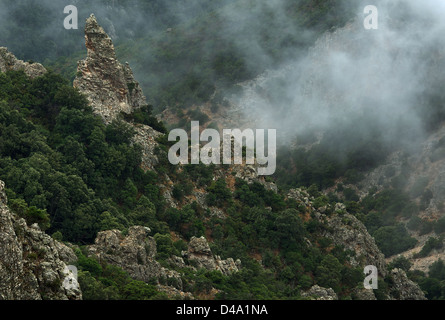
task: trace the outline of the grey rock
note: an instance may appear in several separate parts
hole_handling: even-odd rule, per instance
[[[380,274],[385,276],[387,272],[384,256],[377,246],[373,237],[368,232],[364,224],[354,216],[348,213],[340,214],[334,213],[330,215],[323,215],[314,210],[314,217],[327,226],[321,235],[332,240],[334,245],[343,246],[346,250],[350,250],[356,254],[350,260],[351,265],[355,267],[363,267],[367,265],[372,265],[376,266]],[[307,203],[307,207],[312,207],[310,200],[306,191],[299,189],[291,189],[288,193],[288,198],[293,199],[300,203],[302,202]],[[335,207],[337,209],[343,208],[344,205],[337,203]]]
[[[85,30],[85,42],[87,50],[87,57],[83,60],[79,61],[76,76],[72,85],[85,95],[95,114],[99,115],[103,120],[106,125],[117,119],[121,112],[131,114],[134,110],[148,104],[139,83],[135,80],[133,72],[128,63],[122,64],[117,59],[114,46],[112,40],[98,23],[95,16],[91,15],[86,21]],[[158,159],[154,152],[157,145],[156,138],[163,134],[146,125],[127,123],[135,130],[135,134],[132,138],[132,143],[137,144],[141,147],[142,151],[141,166],[142,170],[153,170],[158,163]]]
[[[377,267],[379,273],[384,277],[387,273],[385,258],[375,242],[374,238],[369,234],[366,228],[361,221],[351,214],[346,213],[342,215],[335,214],[330,216],[323,216],[324,222],[328,228],[322,235],[332,240],[335,245],[343,246],[345,250],[350,250],[355,253],[355,256],[350,258],[351,265],[355,267],[363,267],[367,265],[373,265]]]
[[[173,255],[167,260],[170,264],[180,268],[185,268],[186,266],[186,265],[183,258],[178,256]]]
[[[394,298],[398,300],[426,300],[424,292],[420,289],[418,285],[408,278],[404,270],[396,268],[392,270],[390,274],[393,281],[392,289],[396,291],[397,293]]]
[[[15,216],[7,206],[7,199],[4,187],[4,182],[0,181],[0,300],[39,300],[43,299],[60,300],[70,299],[79,300],[83,297],[79,286],[74,286],[69,290],[62,284],[66,276],[65,270],[67,266],[59,254],[60,244],[42,231],[36,226],[28,227],[25,220]],[[75,252],[68,252],[69,248],[64,248],[66,256],[72,256]]]
[[[195,300],[194,296],[190,293],[181,291],[173,287],[158,284],[156,287],[158,291],[166,294],[170,299],[181,300]]]
[[[68,265],[76,263],[78,259],[74,252],[72,248],[66,244],[63,243],[58,241],[55,241],[55,246],[58,252],[59,256],[60,259]]]
[[[35,63],[25,62],[16,58],[12,53],[8,51],[8,49],[4,47],[0,47],[0,72],[13,71],[24,71],[26,75],[33,79],[40,76],[44,75],[47,71],[40,63]]]
[[[140,124],[134,124],[133,127],[135,129],[136,133],[132,139],[132,142],[141,146],[142,150],[141,168],[144,170],[154,170],[159,161],[155,153],[155,149],[158,144],[155,139],[162,135],[161,133],[155,130],[149,126]]]
[[[85,31],[85,40],[87,51],[87,58],[78,62],[77,74],[73,84],[82,93],[86,96],[95,113],[99,114],[103,119],[105,123],[109,123],[115,119],[121,112],[130,113],[136,108],[146,105],[146,99],[139,84],[135,79],[132,71],[128,64],[123,65],[117,60],[113,43],[111,39],[104,30],[98,23],[94,15],[92,15],[86,20]]]
[[[356,288],[353,292],[352,296],[354,297],[354,300],[377,300],[374,293],[372,289],[358,288]]]
[[[219,256],[213,256],[212,252],[208,243],[206,239],[203,236],[199,238],[195,237],[191,238],[188,245],[188,250],[186,255],[189,261],[193,261],[197,268],[203,268],[209,270],[218,270],[225,275],[229,275],[235,272],[238,272],[241,266],[241,262],[239,259],[235,262],[231,257],[223,261]]]
[[[376,244],[374,239],[368,232],[363,223],[354,216],[346,212],[343,204],[337,203],[335,206],[335,212],[328,215],[323,215],[313,209],[312,213],[314,218],[319,220],[324,226],[320,232],[320,236],[331,239],[334,244],[354,253],[349,259],[348,264],[354,267],[363,268],[368,265],[372,265],[377,268],[379,277],[383,277],[390,276],[393,280],[393,284],[390,289],[391,295],[386,298],[391,299],[403,300],[410,299],[421,300],[425,298],[424,294],[418,285],[412,281],[408,279],[404,271],[399,269],[395,269],[390,272],[387,268],[385,257]],[[376,298],[373,291],[357,287],[353,293],[356,299],[369,300],[374,300]],[[300,189],[293,189],[288,191],[288,198],[295,199],[299,204],[309,199],[305,191]],[[315,291],[320,290],[316,286]],[[309,203],[307,207],[312,207]]]
[[[182,288],[182,282],[180,274],[178,272],[164,268],[155,259],[157,252],[156,243],[153,237],[149,236],[150,228],[139,226],[134,226],[129,228],[127,237],[118,230],[110,230],[99,232],[93,245],[88,246],[88,256],[95,257],[98,261],[103,262],[120,267],[127,272],[134,279],[146,282],[150,282],[152,279],[159,280],[161,278],[174,278],[180,291]]]
[[[72,273],[72,270],[67,267],[65,267],[64,272],[64,279],[62,283],[62,285],[64,289],[68,296],[81,296],[80,286],[77,279],[77,274]]]
[[[313,300],[338,300],[338,297],[334,290],[330,288],[324,288],[317,285],[313,285],[308,291],[301,293],[302,297],[307,298]]]

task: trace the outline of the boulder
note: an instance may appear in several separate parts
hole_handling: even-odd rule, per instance
[[[16,58],[12,53],[8,51],[8,49],[4,47],[0,47],[0,72],[15,71],[24,71],[26,75],[33,79],[40,76],[44,75],[47,71],[40,63],[25,62]]]

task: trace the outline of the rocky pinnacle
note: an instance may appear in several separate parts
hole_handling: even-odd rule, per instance
[[[123,65],[117,60],[114,46],[111,39],[104,30],[98,23],[93,13],[86,21],[85,30],[85,43],[87,50],[87,58],[78,62],[77,74],[73,84],[82,93],[86,96],[95,113],[100,115],[103,119],[105,123],[109,123],[117,117],[120,112],[131,113],[134,109],[142,106],[146,104],[146,99],[139,84],[135,79],[132,71],[128,64]]]

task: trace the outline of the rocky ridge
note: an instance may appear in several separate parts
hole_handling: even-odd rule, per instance
[[[8,208],[4,182],[0,181],[0,300],[39,300],[44,299],[69,300],[81,300],[82,293],[75,277],[69,270],[67,264],[72,263],[77,259],[73,251],[65,245],[53,239],[42,231],[36,223],[29,227],[23,218],[19,218]]]
[[[156,260],[157,256],[156,240],[150,234],[151,232],[149,228],[141,226],[134,226],[129,228],[127,235],[123,235],[121,231],[117,230],[110,230],[99,232],[93,245],[88,246],[87,251],[88,256],[96,258],[101,263],[107,263],[121,268],[128,273],[131,278],[149,283],[153,281],[157,282],[157,289],[173,298],[188,299],[194,298],[191,293],[182,291],[184,290],[180,272],[164,267]],[[216,270],[225,275],[229,275],[235,272],[238,272],[241,267],[241,261],[235,261],[230,258],[223,260],[218,256],[214,256],[205,237],[198,238],[192,237],[188,244],[188,250],[182,252],[182,257],[175,256],[169,257],[169,262],[172,267],[183,268],[189,268],[195,271],[202,268],[208,270]]]
[[[162,277],[167,279],[173,279],[176,285],[175,286],[178,290],[182,290],[182,282],[180,274],[176,271],[167,269],[163,267],[155,260],[157,253],[156,243],[153,237],[149,236],[150,232],[150,228],[139,226],[134,226],[129,228],[128,235],[124,236],[119,230],[110,230],[99,232],[93,245],[88,246],[88,256],[94,257],[101,263],[103,262],[120,267],[128,273],[131,278],[142,281],[147,282],[154,280],[158,280]]]
[[[10,256],[15,262],[0,268],[0,276],[5,299],[28,298],[75,299],[80,298],[80,292],[72,289],[72,279],[67,272],[66,261],[75,256],[70,249],[55,241],[40,231],[36,225],[28,227],[23,219],[10,218],[12,225],[12,229],[5,214],[5,222],[0,225],[5,227],[3,243],[11,243],[0,252],[0,256]],[[127,66],[120,65],[115,56],[111,41],[92,15],[86,25],[87,59],[79,63],[79,70],[83,76],[78,75],[77,86],[92,101],[98,104],[92,108],[109,124],[120,112],[129,112],[142,103],[139,93],[135,103],[123,86],[128,79],[131,69]],[[388,271],[383,256],[362,224],[353,216],[344,211],[344,206],[338,204],[333,208],[327,207],[315,208],[309,195],[303,190],[295,189],[290,191],[289,196],[313,211],[315,219],[329,226],[323,235],[337,244],[342,245],[356,254],[350,259],[353,266],[376,265],[382,276],[388,275],[392,277],[397,296],[388,298],[411,299],[420,299],[424,298],[420,289],[406,277],[402,271],[397,269]],[[192,298],[190,294],[182,292],[181,273],[161,266],[156,260],[156,244],[148,228],[135,226],[128,230],[128,235],[123,235],[119,230],[110,230],[99,233],[94,244],[88,247],[89,256],[93,256],[100,260],[118,266],[127,271],[133,278],[147,282],[155,279],[168,278],[175,286],[158,285],[158,289],[171,295]],[[188,250],[180,257],[171,257],[172,263],[179,267],[202,268],[209,270],[218,270],[227,275],[240,269],[240,262],[229,258],[225,260],[213,255],[206,238],[192,238],[188,244]],[[135,139],[135,143],[148,143],[144,148],[143,167],[150,170],[156,163],[153,153],[157,132],[148,126],[134,126],[138,132]],[[230,168],[234,173],[233,177],[222,169],[214,178],[223,177],[229,180],[236,177],[244,179],[249,183],[260,180],[268,188],[276,191],[276,186],[259,178],[252,166],[235,166]],[[324,299],[337,299],[332,289],[314,286],[303,296]],[[15,291],[11,276],[24,281],[22,287]],[[47,259],[38,265],[43,267],[40,271],[31,260],[35,258],[37,248],[37,259]],[[370,290],[360,296],[367,299],[376,298]],[[109,80],[112,68],[119,79]],[[6,268],[17,268],[12,274],[3,272]],[[224,211],[214,213],[224,216]],[[98,92],[88,92],[92,88]],[[56,286],[59,282],[63,283],[60,287]],[[43,258],[39,255],[44,251]],[[38,246],[44,244],[43,249]]]
[[[18,70],[24,71],[26,75],[33,79],[37,77],[41,76],[48,71],[39,63],[25,62],[16,58],[12,53],[8,51],[8,49],[4,47],[0,47],[0,72],[15,71],[20,71]]]
[[[361,198],[365,197],[371,189],[379,191],[391,186],[396,179],[404,181],[403,189],[420,208],[418,217],[426,221],[434,222],[444,217],[445,177],[445,160],[443,156],[445,151],[443,144],[445,140],[445,126],[441,126],[438,130],[431,134],[420,144],[412,146],[417,152],[409,153],[398,150],[389,155],[384,163],[365,174],[364,178],[358,184],[346,186],[354,189]],[[430,237],[439,237],[434,231],[422,234],[417,231],[408,230],[410,235],[418,240],[416,247],[392,257],[386,259],[390,261],[400,256],[406,257],[412,264],[411,270],[418,270],[427,273],[432,264],[440,259],[445,260],[445,248],[434,250],[428,255],[424,257],[416,257],[415,254],[419,252]],[[402,223],[407,224],[410,219],[402,219]]]
[[[305,190],[299,189],[291,189],[286,197],[294,200],[308,212],[312,212],[312,216],[324,225],[320,235],[332,240],[333,244],[341,246],[346,250],[353,252],[349,259],[351,266],[363,268],[368,265],[372,265],[376,267],[380,278],[390,277],[392,280],[391,295],[386,299],[403,300],[426,300],[425,295],[418,285],[409,279],[404,271],[400,269],[389,270],[384,255],[377,246],[374,239],[368,232],[365,226],[357,218],[346,211],[344,204],[338,202],[335,206],[329,205],[323,206],[318,208],[314,207],[314,198],[309,195]],[[324,288],[314,287],[302,294],[305,297],[309,297],[313,299],[330,300],[336,300],[335,296],[329,293],[329,288]],[[355,295],[357,299],[364,300],[375,300],[376,298],[373,291],[364,289],[357,289]]]
[[[302,293],[302,296],[310,300],[338,300],[338,297],[334,290],[330,288],[324,288],[317,285],[315,285],[305,292]]]

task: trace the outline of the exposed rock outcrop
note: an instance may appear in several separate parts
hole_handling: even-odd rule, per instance
[[[98,23],[93,13],[86,21],[85,30],[85,40],[87,51],[87,57],[83,60],[79,61],[76,77],[72,85],[85,95],[95,114],[99,115],[107,125],[118,117],[121,112],[131,114],[134,110],[147,104],[146,98],[129,65],[120,63],[117,58],[112,40]],[[140,145],[142,149],[142,160],[141,167],[145,170],[153,170],[155,165],[158,163],[158,159],[154,152],[157,143],[155,140],[162,134],[147,125],[128,123],[136,132],[131,142]]]
[[[139,84],[135,79],[132,71],[128,64],[123,65],[117,60],[113,43],[111,39],[104,30],[98,23],[94,15],[92,15],[86,20],[85,31],[85,36],[87,52],[86,59],[79,61],[78,66],[77,75],[73,83],[74,87],[78,88],[81,92],[85,94],[94,111],[102,117],[105,123],[109,123],[118,116],[120,112],[131,113],[134,109],[142,106],[146,104],[146,99]]]
[[[354,300],[367,300],[365,301],[372,300],[377,300],[377,299],[373,291],[373,290],[362,288],[356,288],[352,294]]]
[[[350,258],[351,265],[356,267],[361,266],[372,265],[376,266],[379,272],[382,276],[386,276],[387,272],[385,260],[384,256],[376,244],[374,239],[368,232],[365,226],[354,216],[346,212],[338,213],[334,213],[330,215],[322,214],[329,209],[322,207],[314,211],[315,218],[326,225],[325,232],[324,230],[322,236],[332,240],[334,245],[343,246],[345,250],[350,250],[356,254]],[[305,191],[298,189],[292,189],[288,194],[288,198],[294,199],[308,207],[312,206],[309,196]],[[337,204],[334,209],[339,211],[343,208],[342,204]]]
[[[157,252],[156,243],[153,237],[149,236],[150,228],[139,226],[134,226],[129,228],[127,237],[118,230],[110,230],[99,232],[95,240],[95,244],[88,247],[88,255],[97,258],[99,262],[103,262],[120,267],[127,272],[134,279],[146,282],[154,280],[159,280],[160,278],[171,279],[175,282],[175,286],[180,290],[182,289],[182,282],[180,274],[178,272],[164,268],[155,259]]]
[[[155,149],[158,145],[155,139],[162,135],[161,133],[155,130],[147,125],[137,124],[132,127],[135,129],[136,133],[131,142],[138,144],[141,148],[142,154],[141,162],[141,166],[143,170],[153,170],[158,163],[159,162],[158,158],[155,154]]]
[[[82,298],[81,290],[77,281],[69,271],[66,264],[61,258],[71,259],[75,256],[73,252],[69,252],[69,248],[59,243],[40,230],[37,224],[27,226],[26,221],[12,213],[7,206],[7,200],[4,188],[4,182],[0,181],[0,299],[7,300],[33,300],[48,299],[63,300],[72,299],[78,300]]]
[[[189,261],[193,261],[197,268],[204,268],[208,270],[219,270],[222,274],[226,275],[230,275],[234,272],[238,272],[241,265],[241,260],[234,261],[232,257],[225,260],[223,260],[218,256],[214,256],[207,241],[204,237],[196,238],[198,237],[192,237],[188,245],[188,252],[184,255],[186,255]]]
[[[391,277],[393,281],[393,289],[396,293],[395,298],[399,300],[426,300],[425,293],[419,288],[420,287],[408,278],[405,272],[401,269],[396,268],[391,271]]]
[[[338,300],[338,297],[334,290],[330,288],[324,288],[317,285],[311,287],[308,291],[302,293],[302,297],[312,300]]]
[[[355,257],[351,257],[350,262],[352,266],[361,266],[372,265],[376,266],[379,272],[382,276],[386,276],[387,272],[384,256],[378,247],[373,237],[368,232],[365,226],[357,218],[350,214],[347,213],[342,215],[336,215],[325,217],[325,222],[328,226],[328,230],[324,232],[324,236],[332,240],[334,244],[342,246],[347,250],[355,251]]]
[[[26,75],[27,75],[32,79],[43,75],[48,71],[39,63],[25,62],[16,58],[12,53],[8,51],[8,49],[4,47],[0,47],[0,72],[5,72],[13,70],[14,71],[20,71],[18,70],[24,71]]]
[[[193,300],[195,299],[193,295],[189,292],[184,292],[177,289],[173,287],[158,284],[156,287],[158,291],[166,294],[170,299],[181,300]]]
[[[344,205],[338,202],[333,208],[326,206],[318,208],[313,207],[313,199],[306,191],[299,189],[291,189],[288,194],[288,198],[296,200],[298,204],[303,206],[313,213],[313,217],[321,222],[324,226],[320,235],[332,240],[333,244],[343,247],[346,250],[354,253],[349,259],[350,266],[363,268],[368,265],[372,265],[377,267],[380,279],[387,277],[391,279],[390,290],[390,294],[386,299],[407,300],[424,300],[425,296],[419,286],[408,278],[403,270],[400,269],[388,270],[384,255],[377,246],[374,239],[368,232],[365,226],[354,216],[346,212]],[[364,300],[374,300],[375,296],[372,290],[363,289],[357,288],[354,293],[355,299]],[[308,291],[302,296],[314,296],[329,297],[332,295],[326,294],[316,287]]]

